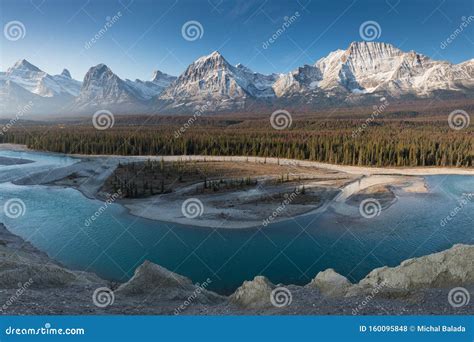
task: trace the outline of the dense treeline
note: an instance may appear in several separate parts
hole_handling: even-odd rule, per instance
[[[166,126],[127,127],[121,126],[102,131],[83,126],[49,127],[29,127],[25,129],[12,129],[0,137],[1,142],[25,144],[34,149],[66,153],[89,154],[154,155],[240,155],[302,159],[347,165],[390,166],[439,166],[472,167],[474,160],[474,131],[471,127],[458,131],[450,129],[446,122],[394,121],[379,121],[354,135],[361,123],[348,120],[295,122],[290,130],[277,131],[266,125],[231,125],[227,127],[203,126],[192,127],[177,139],[173,133],[180,127]]]

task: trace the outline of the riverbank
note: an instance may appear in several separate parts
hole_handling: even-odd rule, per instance
[[[452,306],[449,295],[452,288],[462,287],[467,291],[474,291],[474,246],[456,245],[447,250],[421,257],[407,260],[395,267],[383,267],[374,270],[357,284],[350,283],[345,277],[330,269],[320,272],[305,286],[274,284],[267,278],[259,276],[244,282],[231,296],[222,296],[205,288],[214,280],[210,279],[201,284],[194,284],[190,279],[147,261],[137,268],[133,277],[125,283],[115,283],[104,280],[91,273],[71,270],[57,263],[25,241],[9,232],[4,226],[0,224],[0,305],[0,315],[98,315],[107,314],[138,315],[337,315],[473,315],[474,303],[467,301],[461,306]]]
[[[422,176],[414,176],[409,174],[426,174],[427,169],[410,170],[400,169],[397,174],[376,173],[381,169],[361,168],[323,164],[315,162],[270,158],[244,157],[174,156],[133,157],[115,156],[93,156],[71,155],[78,161],[71,165],[45,170],[14,181],[17,185],[35,185],[40,184],[75,188],[88,198],[104,200],[112,196],[133,215],[153,220],[210,228],[229,229],[260,227],[299,216],[320,213],[331,207],[345,204],[356,206],[364,199],[377,200],[384,209],[396,202],[395,192],[399,190],[414,193],[426,193],[428,190]],[[113,174],[119,164],[142,163],[147,160],[154,160],[163,163],[178,163],[204,166],[204,168],[224,170],[225,176],[211,178],[207,181],[241,178],[252,175],[252,185],[223,191],[198,191],[204,186],[202,181],[181,182],[176,179],[173,191],[141,198],[121,198],[115,195],[110,187],[105,189],[104,184]],[[186,213],[188,203],[192,203],[197,212],[190,214]],[[474,174],[474,170],[449,170],[462,173],[470,172]],[[5,145],[1,149],[11,149],[12,145]],[[26,147],[16,146],[15,150],[20,151]],[[437,174],[443,170],[429,169]]]
[[[203,155],[179,156],[157,156],[153,155],[145,156],[102,155],[92,155],[68,154],[68,156],[80,158],[117,158],[125,162],[152,160],[177,161],[232,161],[237,162],[268,163],[292,166],[312,167],[358,175],[395,175],[418,176],[443,175],[474,175],[474,168],[434,167],[377,167],[355,166],[330,164],[313,161],[298,160],[281,158],[271,158],[247,156],[207,156]],[[12,144],[0,144],[0,150],[13,150],[18,151],[41,152],[29,149],[26,145]]]

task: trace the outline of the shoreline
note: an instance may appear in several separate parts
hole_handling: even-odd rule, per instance
[[[137,266],[133,276],[126,281],[117,283],[100,277],[92,272],[71,269],[52,259],[45,253],[11,232],[0,222],[0,260],[8,265],[6,269],[0,271],[0,296],[5,302],[10,298],[16,298],[3,308],[2,315],[101,315],[105,314],[126,315],[172,315],[182,308],[184,299],[193,298],[178,314],[191,315],[216,315],[220,316],[241,315],[371,315],[384,313],[393,315],[434,314],[472,314],[474,307],[468,303],[460,308],[453,307],[446,298],[453,286],[462,286],[473,290],[474,270],[471,261],[474,254],[474,245],[459,244],[419,257],[407,259],[392,267],[387,266],[371,269],[365,277],[354,283],[331,268],[319,271],[306,285],[274,284],[266,277],[257,275],[252,279],[248,279],[229,294],[222,294],[208,289],[185,276],[174,272],[148,260]],[[99,306],[90,298],[95,289],[106,289],[114,295],[115,300],[107,307]],[[275,306],[270,299],[272,291],[281,286],[292,296],[292,303],[284,306]],[[16,295],[21,288],[28,288],[21,296]],[[425,274],[421,279],[417,274]],[[365,300],[364,306],[359,305]]]
[[[397,198],[393,190],[398,189],[410,193],[424,193],[429,192],[422,176],[383,174],[369,172],[354,172],[354,167],[343,167],[312,162],[273,158],[245,157],[173,156],[164,156],[163,161],[235,162],[244,164],[250,170],[273,168],[273,174],[260,175],[257,186],[229,191],[202,194],[195,191],[203,181],[180,187],[170,193],[132,199],[122,198],[115,201],[131,215],[151,220],[211,229],[248,229],[264,227],[271,223],[281,222],[303,216],[319,214],[333,207],[340,213],[355,206],[358,202],[348,200],[356,198],[366,198],[378,200],[385,208],[395,203]],[[162,160],[161,156],[148,157],[144,156],[96,156],[59,154],[79,161],[69,166],[55,168],[30,175],[26,178],[14,180],[17,185],[44,185],[77,189],[85,198],[103,201],[111,194],[106,192],[102,188],[107,178],[112,174],[119,163],[144,161],[149,159]],[[201,214],[196,217],[184,216],[182,204],[189,198],[196,199],[201,207]],[[275,184],[275,169],[282,172],[290,172],[294,178],[302,175],[302,181]],[[295,202],[287,201],[282,195],[289,196],[303,185],[305,190],[303,195],[299,194]],[[10,148],[12,145],[0,145],[0,149]],[[18,151],[25,146],[16,146]],[[367,171],[367,167],[359,170]]]
[[[113,155],[92,155],[70,154],[64,154],[67,156],[81,158],[119,158],[140,161],[150,160],[179,161],[201,161],[214,162],[218,161],[239,162],[262,163],[269,163],[290,166],[311,167],[354,174],[373,175],[395,175],[418,176],[443,175],[474,175],[474,168],[460,168],[440,167],[436,166],[430,167],[379,167],[357,166],[324,163],[315,161],[310,161],[304,160],[257,157],[237,156],[224,156],[188,155],[158,156],[135,156]]]
[[[43,153],[48,153],[67,156],[74,158],[119,158],[125,160],[129,159],[132,161],[158,160],[171,161],[229,161],[259,163],[269,163],[282,165],[312,167],[334,171],[344,172],[350,174],[358,174],[371,175],[375,174],[390,175],[424,176],[437,175],[474,175],[474,168],[461,168],[433,166],[425,167],[375,167],[346,165],[325,163],[314,161],[270,157],[236,156],[217,156],[195,155],[176,155],[170,156],[166,155],[162,156],[150,155],[137,156],[117,155],[95,155],[73,154],[36,150],[30,149],[25,145],[5,143],[0,145],[0,150],[10,150]]]

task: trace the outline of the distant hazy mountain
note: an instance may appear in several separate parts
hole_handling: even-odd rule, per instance
[[[152,81],[144,81],[137,79],[133,81],[127,79],[123,80],[113,73],[112,70],[102,63],[89,69],[84,79],[80,93],[75,102],[71,110],[74,112],[92,111],[100,109],[105,109],[120,113],[129,113],[134,114],[139,113],[150,112],[151,105],[149,100],[161,94],[165,88],[168,86],[177,78],[155,70]]]
[[[354,42],[345,50],[335,50],[311,65],[304,65],[289,73],[266,75],[254,72],[241,64],[233,66],[217,51],[196,60],[177,78],[156,70],[150,81],[121,79],[104,64],[99,64],[88,71],[82,83],[71,79],[69,71],[65,70],[59,75],[51,76],[23,59],[5,72],[0,73],[0,98],[3,104],[0,108],[0,113],[4,116],[26,101],[34,101],[38,103],[31,111],[54,113],[61,115],[88,113],[100,109],[107,109],[121,114],[152,113],[189,113],[198,110],[208,113],[224,111],[251,111],[256,105],[292,109],[302,108],[315,110],[324,106],[342,106],[350,104],[369,104],[383,97],[395,98],[399,100],[448,96],[463,98],[474,98],[474,59],[458,64],[434,60],[413,51],[405,52],[389,44],[373,42]],[[67,112],[63,109],[67,103]]]
[[[0,72],[0,115],[3,116],[13,117],[17,115],[26,116],[37,113],[48,114],[61,111],[67,105],[73,101],[75,97],[79,94],[81,83],[71,78],[69,72],[65,69],[61,75],[51,75],[41,70],[24,59],[16,63],[5,72]]]
[[[151,81],[144,81],[137,79],[133,81],[126,79],[127,84],[134,88],[139,92],[141,97],[148,100],[162,93],[172,82],[176,80],[176,76],[171,76],[160,71],[157,70],[153,72],[153,76]]]

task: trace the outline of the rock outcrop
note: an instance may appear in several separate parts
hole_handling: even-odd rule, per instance
[[[385,267],[374,269],[363,279],[359,283],[351,292],[356,293],[361,289],[380,287],[390,290],[406,290],[410,291],[422,288],[442,288],[458,286],[462,286],[474,284],[474,246],[458,244],[451,248],[441,252],[403,261],[398,267]]]
[[[339,274],[333,269],[328,269],[318,273],[317,276],[306,286],[309,287],[318,288],[324,296],[343,296],[352,285],[347,278]]]
[[[272,292],[275,287],[266,277],[262,276],[257,276],[251,281],[245,281],[230,297],[230,302],[244,308],[259,308],[270,307],[271,305],[270,297]]]
[[[185,300],[192,296],[195,302],[208,304],[220,302],[225,298],[207,290],[201,285],[194,285],[190,279],[184,276],[174,273],[163,267],[153,263],[147,260],[135,270],[134,276],[128,281],[120,286],[116,291],[117,295],[134,296],[146,296],[150,300]]]
[[[71,271],[52,261],[46,254],[39,251],[29,243],[7,231],[4,225],[0,224],[0,288],[5,289],[14,289],[18,288],[18,284],[30,282],[31,278],[30,288],[46,288],[63,287],[80,284],[88,284],[94,282],[98,283],[102,281],[94,275],[89,273]]]

